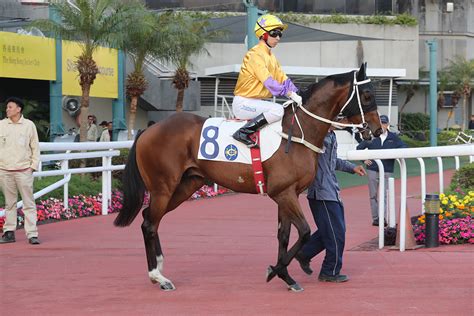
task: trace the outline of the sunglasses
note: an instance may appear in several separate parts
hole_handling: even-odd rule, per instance
[[[282,31],[278,29],[273,29],[275,30],[270,30],[268,33],[270,37],[276,38],[277,36],[281,38],[282,38],[283,33],[282,32]]]

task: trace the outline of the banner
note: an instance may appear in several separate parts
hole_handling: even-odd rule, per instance
[[[99,68],[99,72],[91,87],[90,94],[91,97],[113,98],[118,98],[118,50],[100,47],[93,53],[93,58]],[[62,41],[62,69],[63,91],[63,95],[82,96],[82,91],[79,82],[79,73],[76,66],[77,58],[81,54],[82,50],[78,43],[69,41]]]
[[[24,35],[8,32],[0,32],[0,77],[45,80],[56,80],[55,51],[55,40],[50,38],[45,38],[36,36]]]

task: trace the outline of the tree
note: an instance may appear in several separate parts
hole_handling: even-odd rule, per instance
[[[169,44],[166,55],[168,60],[177,68],[173,78],[173,85],[178,91],[176,103],[176,111],[179,112],[183,111],[184,90],[189,86],[190,76],[188,71],[188,67],[192,66],[189,59],[194,55],[208,52],[204,46],[208,42],[218,36],[224,35],[224,33],[215,31],[211,32],[207,32],[208,20],[195,20],[188,16],[178,13],[174,13],[174,20],[177,23],[168,24],[165,31],[172,36],[173,40]]]
[[[55,36],[63,39],[77,41],[81,48],[81,52],[77,59],[76,63],[79,74],[79,82],[82,91],[81,104],[81,114],[80,141],[86,141],[87,131],[87,120],[89,104],[90,89],[99,71],[98,66],[93,58],[93,54],[101,44],[112,47],[116,47],[123,33],[124,24],[128,21],[127,17],[129,13],[127,9],[126,3],[118,0],[75,0],[72,5],[66,1],[54,1],[51,5],[61,18],[61,22],[57,22],[52,20],[38,20],[33,22],[33,25]],[[130,24],[126,27],[134,27]]]
[[[133,67],[133,71],[127,76],[126,85],[126,93],[130,100],[130,111],[128,127],[128,139],[132,140],[132,133],[135,123],[138,100],[147,88],[148,84],[144,74],[143,69],[147,56],[152,56],[158,59],[165,59],[167,43],[171,40],[166,32],[163,31],[169,23],[173,23],[169,13],[156,14],[148,11],[142,2],[136,2],[133,6],[133,20],[136,27],[126,29],[124,34],[123,41],[120,46],[128,55],[132,59]]]
[[[461,56],[456,56],[455,59],[450,61],[450,65],[446,68],[449,78],[450,83],[454,85],[456,92],[463,96],[463,100],[461,109],[462,111],[462,125],[461,123],[462,130],[465,130],[467,117],[467,102],[471,93],[472,88],[474,85],[474,59],[468,61],[468,60]]]

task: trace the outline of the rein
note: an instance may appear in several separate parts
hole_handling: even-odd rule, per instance
[[[361,103],[359,90],[357,87],[364,84],[368,83],[372,80],[369,78],[361,81],[357,81],[356,72],[354,72],[354,78],[352,86],[352,90],[351,94],[341,109],[340,114],[344,111],[344,109],[348,106],[355,95],[357,96],[357,101],[362,120],[362,123],[358,124],[348,123],[341,123],[324,118],[313,113],[308,110],[302,105],[295,108],[294,101],[290,100],[286,101],[283,105],[284,108],[288,107],[291,103],[294,116],[302,134],[302,138],[294,137],[282,132],[279,133],[282,138],[287,139],[290,143],[291,141],[295,142],[300,143],[317,153],[324,153],[325,150],[318,147],[308,142],[304,138],[304,132],[302,127],[297,116],[296,111],[300,107],[304,113],[315,119],[332,125],[338,127],[347,127],[367,129],[367,124],[365,121],[364,114]]]

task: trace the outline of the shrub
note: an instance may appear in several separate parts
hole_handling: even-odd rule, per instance
[[[452,191],[460,191],[465,192],[474,191],[474,162],[464,166],[455,172],[451,180],[451,183],[449,189]]]
[[[404,132],[417,131],[424,131],[429,130],[430,118],[427,114],[421,113],[402,113],[401,116],[401,123],[400,130]]]

